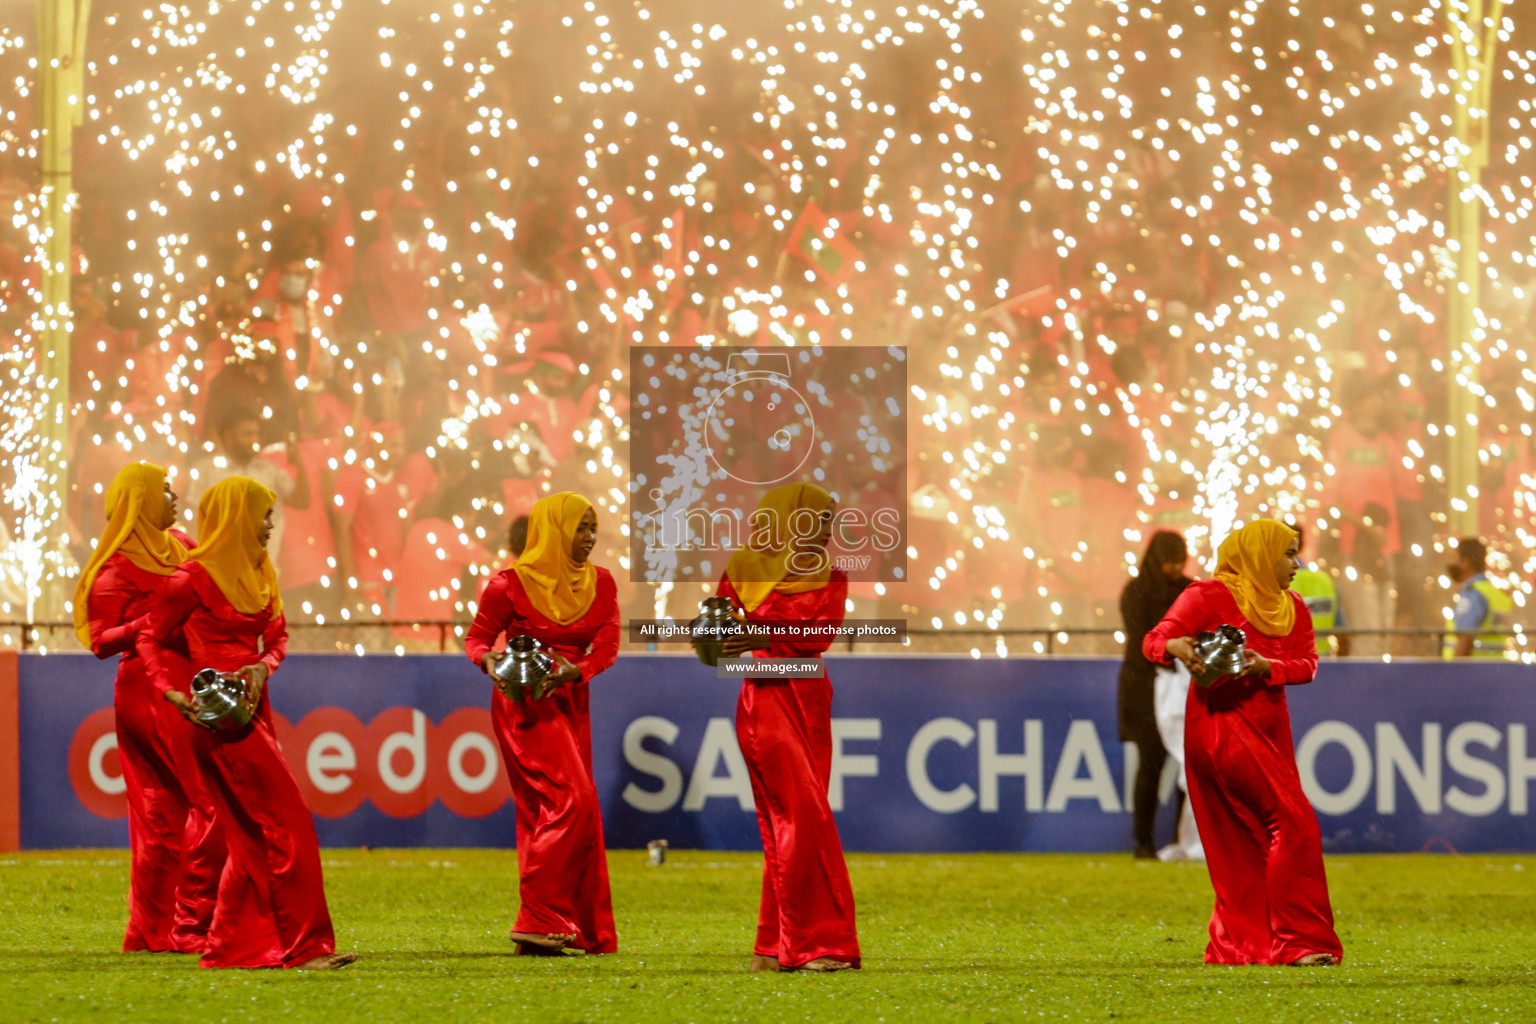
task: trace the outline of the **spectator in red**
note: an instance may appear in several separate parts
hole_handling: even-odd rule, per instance
[[[363,256],[358,274],[359,287],[365,289],[362,298],[374,325],[386,334],[423,335],[433,326],[428,310],[440,304],[440,295],[429,284],[439,266],[439,256],[427,245],[429,216],[425,202],[412,192],[401,192],[380,210],[378,237]]]
[[[259,314],[273,322],[272,332],[283,367],[283,376],[290,381],[319,379],[325,377],[330,355],[327,338],[331,331],[329,323],[321,314],[318,307],[320,292],[318,241],[300,238],[293,241],[279,254],[268,274],[253,296]]]
[[[399,466],[403,447],[403,433],[396,423],[376,423],[367,438],[362,458],[339,473],[336,483],[334,523],[341,577],[374,614],[389,615],[396,578],[396,568],[403,552],[412,495]]]
[[[300,423],[314,434],[296,443],[297,460],[278,463],[297,491],[301,474],[311,498],[303,507],[289,506],[285,511],[285,527],[281,536],[278,563],[281,570],[286,602],[290,612],[333,621],[344,607],[345,588],[337,552],[333,519],[336,509],[336,480],[348,443],[330,423],[314,428],[317,418],[317,395],[306,391],[303,401],[306,412]]]
[[[1064,427],[1043,434],[1037,465],[1024,474],[1017,506],[1034,512],[1021,539],[1035,550],[1037,558],[1051,559],[1040,580],[1047,589],[1051,622],[1075,623],[1089,621],[1093,602],[1092,592],[1083,574],[1084,559],[1098,553],[1088,550],[1091,533],[1087,507],[1087,478],[1079,471],[1075,439]]]
[[[116,396],[119,387],[118,376],[130,353],[123,333],[108,322],[106,305],[98,298],[91,278],[77,278],[72,283],[72,310],[75,320],[74,329],[71,333],[71,400],[76,403],[92,399],[102,404]]]
[[[367,419],[364,414],[366,391],[362,382],[362,371],[355,359],[347,358],[337,362],[319,390],[306,392],[309,397],[301,400],[301,405],[313,402],[305,411],[310,431],[323,436],[340,436],[366,433]]]
[[[575,360],[564,351],[547,351],[541,353],[521,371],[530,378],[530,385],[515,407],[517,415],[536,426],[556,465],[565,461],[577,447],[573,433],[590,419],[596,406],[598,386],[590,382],[583,386]]]
[[[294,471],[291,475],[261,453],[261,421],[255,410],[243,405],[219,407],[216,435],[218,443],[217,448],[199,454],[189,461],[186,487],[188,504],[195,509],[204,492],[215,483],[233,476],[251,477],[275,493],[277,499],[273,509],[274,528],[271,549],[281,551],[284,538],[287,508],[307,509],[311,504],[310,479],[295,435],[291,433],[283,447],[286,460]]]
[[[472,539],[462,520],[453,523],[442,506],[450,505],[459,491],[442,492],[439,508],[416,520],[407,532],[396,574],[410,584],[397,590],[393,617],[404,622],[447,622],[460,618],[464,610],[466,596],[474,592],[465,582],[473,567],[491,563],[493,555]],[[415,631],[408,627],[397,627],[397,635],[415,636]]]
[[[246,407],[256,412],[261,444],[268,445],[283,441],[292,430],[298,414],[298,398],[291,375],[286,373],[276,338],[276,325],[270,321],[253,321],[244,326],[245,334],[230,338],[234,354],[207,383],[202,409],[206,418],[215,421],[231,406]]]

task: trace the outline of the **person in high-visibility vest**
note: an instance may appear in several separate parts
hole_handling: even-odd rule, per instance
[[[1345,622],[1342,600],[1337,584],[1331,575],[1318,569],[1315,562],[1307,561],[1295,575],[1289,588],[1302,597],[1312,615],[1318,656],[1334,653],[1329,641],[1330,633],[1337,640],[1337,656],[1344,657],[1350,654],[1350,637],[1342,632]],[[1300,544],[1305,545],[1305,533],[1300,525],[1290,524],[1298,535]]]
[[[1443,647],[1443,655],[1448,658],[1504,658],[1506,635],[1514,605],[1508,593],[1494,585],[1486,576],[1487,547],[1483,541],[1473,536],[1459,539],[1447,571],[1452,580],[1460,584]]]

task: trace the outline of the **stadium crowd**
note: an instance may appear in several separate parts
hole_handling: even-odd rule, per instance
[[[594,418],[626,417],[624,371],[633,320],[603,316],[615,277],[662,268],[689,279],[644,326],[671,341],[773,342],[767,322],[743,328],[726,299],[772,283],[778,322],[828,339],[909,346],[916,374],[933,368],[949,329],[909,314],[942,280],[908,275],[922,261],[896,195],[894,211],[868,201],[872,175],[918,190],[938,183],[930,156],[913,147],[873,166],[880,138],[850,127],[830,162],[799,196],[761,153],[775,130],[738,114],[757,106],[756,82],[721,75],[709,84],[713,101],[669,113],[689,137],[716,137],[727,154],[698,186],[707,201],[666,214],[619,194],[610,213],[615,259],[590,261],[574,209],[587,200],[573,176],[588,146],[531,71],[491,81],[479,102],[522,114],[517,132],[480,140],[502,150],[512,181],[462,185],[458,98],[438,92],[419,121],[442,126],[434,145],[409,155],[412,187],[402,188],[390,108],[357,89],[337,117],[357,129],[321,179],[208,161],[189,175],[200,193],[216,185],[241,197],[208,204],[206,235],[217,240],[199,279],[179,287],[191,315],[153,317],[139,296],[126,220],[104,215],[121,162],[106,144],[79,147],[71,392],[74,408],[69,530],[82,564],[100,525],[102,488],[125,460],[142,457],[174,467],[186,517],[208,484],[236,472],[263,480],[280,496],[276,556],[291,619],[467,620],[477,579],[506,560],[506,524],[552,490],[606,495],[615,482],[583,437]],[[976,317],[1015,386],[990,397],[998,428],[1013,435],[1016,455],[969,490],[954,487],[952,457],[970,442],[962,431],[912,430],[908,449],[910,583],[854,594],[918,625],[1001,604],[1000,626],[1117,627],[1117,596],[1152,529],[1190,530],[1196,557],[1209,505],[1209,385],[1230,344],[1245,346],[1254,415],[1280,421],[1263,466],[1298,465],[1311,558],[1336,579],[1352,629],[1437,628],[1450,595],[1444,585],[1444,329],[1422,317],[1380,271],[1384,256],[1349,219],[1318,216],[1346,177],[1360,195],[1387,182],[1429,211],[1443,205],[1444,181],[1429,173],[1413,182],[1365,147],[1320,160],[1275,160],[1268,209],[1254,218],[1240,189],[1211,190],[1210,169],[1145,142],[1127,153],[1116,175],[1133,213],[1109,218],[1064,200],[1054,157],[1007,112],[1030,88],[1005,46],[969,55],[997,103],[972,122],[993,150],[995,214],[976,219],[971,275],[982,295],[1005,292]],[[1536,453],[1523,353],[1490,345],[1482,515],[1496,570],[1521,572],[1531,555]],[[1251,236],[1280,238],[1300,224],[1320,262],[1308,273],[1287,243],[1224,261],[1177,241],[1239,225]],[[0,223],[0,336],[23,335],[29,273],[24,238]],[[1263,274],[1285,282],[1284,331],[1249,331],[1229,305]],[[1298,88],[1251,76],[1255,102],[1273,110],[1251,145],[1299,132]],[[242,105],[245,150],[280,152],[295,127],[255,96]],[[965,559],[976,527],[962,497],[1003,511],[1012,555]],[[1531,273],[1484,295],[1508,338],[1528,334]],[[907,62],[927,59],[917,43],[869,65],[870,93],[901,97]],[[830,254],[773,225],[764,194],[798,210],[795,223],[830,227]],[[932,136],[943,117],[915,91],[895,104],[899,132]],[[1395,118],[1385,89],[1351,102],[1342,119],[1366,128]],[[482,235],[488,211],[517,229],[478,244],[484,263],[455,263],[453,240]],[[1431,292],[1438,272],[1406,236],[1391,255]],[[1332,326],[1325,369],[1295,354],[1325,322]],[[1328,395],[1307,403],[1280,383],[1298,365]],[[617,566],[626,542],[610,517],[595,560]],[[721,237],[732,243],[708,273],[681,258]],[[636,182],[670,174],[637,151],[618,175]],[[1307,70],[1302,85],[1336,88],[1361,72]],[[0,194],[25,194],[23,168],[0,166]],[[621,607],[653,601],[619,574]],[[169,419],[190,443],[173,446],[154,425]],[[1362,638],[1355,653],[1406,649]],[[825,301],[839,287],[845,313]]]

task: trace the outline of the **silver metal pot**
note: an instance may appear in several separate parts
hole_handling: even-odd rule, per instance
[[[511,700],[521,703],[532,688],[536,697],[540,696],[537,689],[545,680],[553,668],[553,659],[543,652],[540,642],[531,636],[524,635],[510,638],[506,649],[492,670],[491,674],[498,689]]]
[[[688,625],[691,639],[700,661],[711,667],[716,666],[723,655],[723,650],[726,639],[743,632],[742,623],[734,616],[734,606],[727,596],[711,596],[700,603],[700,614]]]
[[[1193,677],[1197,685],[1208,687],[1220,678],[1240,673],[1245,668],[1244,653],[1246,646],[1246,635],[1240,628],[1229,625],[1224,625],[1213,631],[1202,632],[1196,636],[1194,643],[1195,653],[1205,665],[1205,669]]]
[[[222,673],[212,668],[204,668],[195,674],[191,683],[191,696],[195,717],[200,723],[221,731],[234,731],[244,727],[250,722],[254,709],[247,703],[248,689],[245,679],[239,675]]]

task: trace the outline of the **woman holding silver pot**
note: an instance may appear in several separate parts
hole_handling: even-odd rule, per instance
[[[509,934],[519,955],[560,955],[568,948],[596,954],[617,951],[600,808],[592,770],[589,686],[591,679],[614,664],[620,639],[617,588],[612,575],[589,560],[597,537],[597,515],[588,499],[563,491],[540,499],[531,510],[526,547],[516,562],[488,582],[464,645],[469,658],[499,681],[492,695],[492,718],[516,804],[517,853],[520,877],[520,912]],[[504,655],[493,649],[503,633],[516,647],[533,647],[520,637],[535,639],[549,658],[548,674],[529,687],[493,675]]]
[[[172,577],[137,644],[156,689],[196,725],[192,747],[229,849],[201,967],[335,969],[357,960],[356,953],[336,954],[314,822],[276,740],[265,683],[285,658],[288,636],[276,574],[265,547],[272,531],[273,492],[253,479],[236,475],[213,485],[202,496],[197,513],[198,545]],[[205,726],[175,673],[181,663],[165,656],[176,635],[184,635],[191,664],[243,679],[250,718],[229,731]]]
[[[107,524],[78,582],[73,608],[77,636],[100,659],[120,655],[113,704],[128,805],[131,858],[128,923],[122,949],[203,953],[226,853],[193,753],[191,729],[158,694],[136,649],[137,634],[148,627],[151,614],[194,542],[174,528],[177,499],[162,467],[137,461],[119,471],[104,495]],[[179,682],[191,677],[183,652],[165,651],[162,658],[175,664]]]
[[[1187,698],[1185,753],[1189,796],[1204,845],[1215,898],[1205,962],[1224,964],[1335,965],[1342,956],[1327,890],[1318,822],[1299,780],[1284,686],[1312,682],[1317,672],[1317,657],[1310,614],[1302,598],[1287,589],[1299,567],[1297,531],[1276,520],[1259,520],[1241,527],[1220,545],[1215,579],[1190,584],[1143,642],[1144,653],[1153,663],[1181,660],[1197,679]],[[1247,634],[1240,670],[1211,679],[1196,646],[1197,635],[1233,626]]]
[[[812,677],[788,678],[766,672],[745,679],[737,704],[737,735],[751,781],[766,861],[751,971],[805,970],[837,971],[861,966],[853,893],[837,827],[827,798],[832,756],[830,681],[824,669]],[[830,635],[800,639],[762,636],[751,624],[839,626],[845,618],[847,575],[832,566],[826,552],[837,507],[829,492],[811,483],[796,483],[775,488],[765,496],[749,522],[750,542],[733,555],[716,592],[743,607],[748,631],[725,639],[723,654],[733,658],[748,654],[755,658],[817,658],[832,645]]]

